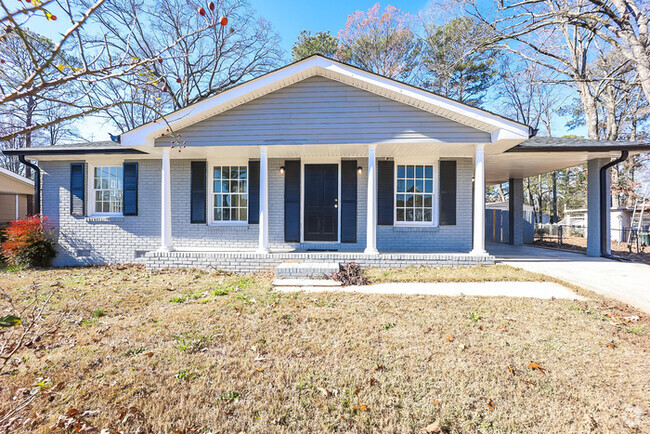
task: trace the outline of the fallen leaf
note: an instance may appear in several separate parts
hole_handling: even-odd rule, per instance
[[[371,377],[369,381],[369,385],[370,387],[374,386],[375,383],[376,385],[377,380],[375,380],[375,379]]]
[[[357,387],[354,392],[355,397],[357,395],[358,395],[363,388],[364,387]]]
[[[510,366],[512,365],[507,365],[509,366],[507,367],[509,371],[512,375],[515,375],[515,372],[514,367]]]
[[[613,349],[614,349],[618,346],[616,344],[613,340],[611,341],[606,345],[610,348]]]
[[[439,401],[437,400],[432,400],[431,402],[432,404],[437,406],[438,404],[439,406]]]
[[[447,342],[452,342],[454,341],[454,337],[450,335],[446,337]]]
[[[261,372],[266,368],[263,367],[262,367],[255,368],[256,371]]]
[[[491,398],[488,402],[488,408],[492,411],[494,411],[494,408],[495,404],[493,400]]]
[[[531,361],[531,363],[527,366],[534,370],[538,370],[541,373],[545,375],[545,369],[536,362],[535,361]]]
[[[378,371],[385,369],[384,368],[384,366],[382,365],[377,365],[375,369],[373,370]]]
[[[150,358],[154,355],[154,353],[150,351],[151,352],[146,352],[144,355]]]
[[[363,404],[359,405],[355,405],[351,407],[355,410],[366,411],[368,410],[368,409],[367,405]]]
[[[440,427],[438,423],[436,422],[432,423],[425,427],[424,432],[428,434],[435,434],[440,433],[442,432]]]

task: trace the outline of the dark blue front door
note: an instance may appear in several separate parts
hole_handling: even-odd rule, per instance
[[[305,164],[304,169],[305,180],[304,201],[304,241],[338,241],[338,164]]]

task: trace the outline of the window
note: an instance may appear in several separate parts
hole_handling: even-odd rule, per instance
[[[113,166],[109,167],[94,167],[93,189],[94,207],[94,213],[99,214],[121,214],[123,211],[123,171],[122,166]]]
[[[395,218],[397,223],[433,224],[433,219],[434,170],[432,165],[397,165],[396,176],[396,214]]]
[[[248,170],[247,166],[215,166],[213,169],[213,220],[216,222],[248,222],[248,187],[247,183],[248,179]]]

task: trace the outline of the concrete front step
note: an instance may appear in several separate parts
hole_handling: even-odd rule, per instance
[[[317,262],[311,263],[307,262],[295,263],[286,262],[278,265],[275,269],[275,275],[276,279],[293,279],[316,278],[322,278],[326,275],[331,275],[331,274],[339,271],[339,262],[329,262],[323,263]]]
[[[332,288],[341,287],[341,282],[331,280],[323,279],[302,279],[280,278],[276,278],[272,283],[273,287],[284,288],[289,288],[287,287],[296,288],[309,287]]]

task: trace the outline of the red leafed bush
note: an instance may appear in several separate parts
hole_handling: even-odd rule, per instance
[[[48,266],[55,255],[54,241],[51,236],[50,232],[46,230],[46,224],[47,218],[39,216],[32,216],[24,219],[17,220],[10,222],[8,227],[4,231],[4,236],[5,240],[1,246],[0,252],[9,265],[25,268],[42,267]]]

